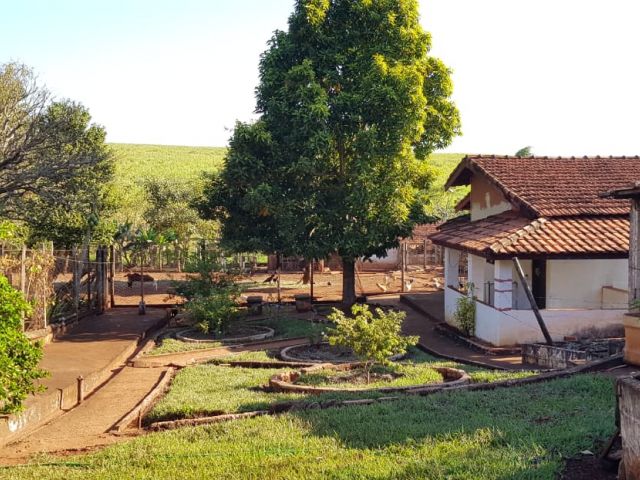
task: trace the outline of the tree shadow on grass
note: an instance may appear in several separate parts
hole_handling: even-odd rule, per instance
[[[535,385],[481,392],[445,392],[425,397],[416,397],[364,406],[295,412],[291,413],[307,425],[309,435],[337,439],[345,448],[388,452],[399,451],[403,458],[414,458],[400,473],[389,478],[552,478],[564,459],[584,450],[593,450],[600,439],[610,435],[614,427],[614,394],[611,382],[601,377],[584,375]]]

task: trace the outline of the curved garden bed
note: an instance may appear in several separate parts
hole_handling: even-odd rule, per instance
[[[209,334],[205,334],[194,328],[183,330],[176,333],[176,339],[190,343],[238,343],[256,341],[272,338],[275,334],[275,330],[269,327],[258,325],[243,325],[228,333],[228,335],[216,338]]]
[[[417,391],[435,388],[447,388],[471,383],[471,377],[465,372],[456,368],[433,366],[433,372],[439,374],[440,378],[431,377],[432,381],[425,383],[409,385],[373,386],[368,384],[361,388],[357,383],[350,383],[350,379],[355,377],[347,375],[342,377],[348,379],[340,386],[335,386],[322,385],[318,386],[301,383],[322,372],[351,372],[363,368],[363,363],[350,363],[346,364],[319,364],[303,369],[276,374],[269,381],[269,386],[272,391],[309,394],[316,394],[342,392],[380,392],[385,393],[396,392]],[[391,384],[395,380],[391,374],[386,380]]]
[[[298,345],[287,347],[281,350],[279,355],[282,360],[288,362],[292,362],[316,364],[351,364],[358,363],[360,359],[351,351],[342,347],[332,346],[325,342],[318,344],[310,344]],[[403,355],[395,355],[389,360],[397,360],[403,357]]]

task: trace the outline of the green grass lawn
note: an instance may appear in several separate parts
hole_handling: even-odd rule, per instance
[[[0,477],[16,479],[202,479],[359,479],[556,479],[565,459],[585,450],[597,451],[601,443],[614,429],[614,385],[609,378],[591,375],[581,375],[534,385],[480,392],[444,392],[425,397],[407,397],[399,401],[354,407],[304,411],[147,435],[85,456],[41,459],[42,464],[0,471]]]
[[[272,340],[301,337],[310,337],[319,335],[326,327],[326,325],[315,323],[302,319],[287,316],[280,318],[271,318],[255,320],[245,320],[252,324],[270,327],[276,331]],[[145,354],[152,356],[173,353],[177,353],[216,347],[223,345],[223,342],[201,343],[191,343],[169,338],[166,338],[157,346]]]
[[[319,395],[307,395],[283,393],[270,393],[261,389],[274,374],[290,370],[290,367],[283,369],[258,369],[220,366],[212,364],[205,364],[183,368],[177,375],[169,391],[154,407],[147,417],[150,422],[160,420],[250,411],[264,409],[282,402],[296,401],[305,402],[335,399],[375,398],[389,394],[378,392],[359,392],[349,391],[349,384],[343,384],[345,392],[327,393]],[[406,377],[402,377],[393,381],[371,385],[375,386],[404,386],[442,380],[431,367],[444,366],[463,369],[469,373],[473,381],[482,382],[525,377],[535,373],[526,371],[513,372],[482,369],[478,367],[463,365],[434,358],[416,349],[411,352],[411,358],[398,367],[409,373]],[[273,355],[264,352],[251,352],[219,358],[216,362],[223,362],[227,360],[274,360]]]

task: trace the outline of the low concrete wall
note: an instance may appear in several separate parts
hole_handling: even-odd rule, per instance
[[[598,347],[603,349],[602,351],[586,350],[577,350],[574,345],[559,343],[561,344],[551,346],[546,344],[526,344],[522,345],[522,360],[524,364],[553,369],[563,369],[573,367],[604,358],[620,354],[624,345],[623,339],[611,339],[600,341],[590,345],[592,347]]]
[[[64,410],[67,410],[77,405],[78,394],[77,381],[65,387],[39,395],[21,413],[10,415],[0,415],[0,447],[7,444],[32,431]],[[84,376],[83,387],[83,397],[87,396],[108,380],[114,374],[113,369],[125,364],[138,348],[138,342],[147,336],[144,332],[137,341],[132,341],[130,345],[115,357],[103,368]],[[155,329],[166,320],[162,319],[149,328],[147,332]]]
[[[46,328],[25,332],[25,334],[30,341],[33,342],[41,341],[44,346],[57,338],[66,333],[81,320],[90,314],[85,314],[76,319],[75,315],[73,316],[61,319],[55,323],[49,324]]]
[[[623,461],[626,479],[640,479],[640,379],[631,377],[624,377],[617,380],[617,386],[619,398],[620,424],[623,447]]]

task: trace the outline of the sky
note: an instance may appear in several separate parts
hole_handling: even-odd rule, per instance
[[[57,98],[70,98],[88,106],[94,121],[106,127],[109,142],[207,146],[225,146],[236,120],[247,121],[255,118],[254,90],[258,82],[258,60],[274,30],[285,29],[294,0],[0,0],[0,63],[17,60],[32,67],[40,79]],[[640,155],[640,135],[638,131],[640,104],[640,37],[637,33],[640,1],[628,0],[420,0],[421,23],[432,35],[432,54],[442,59],[453,71],[454,99],[461,112],[463,134],[445,151],[460,153],[511,154],[528,145],[537,155]]]

